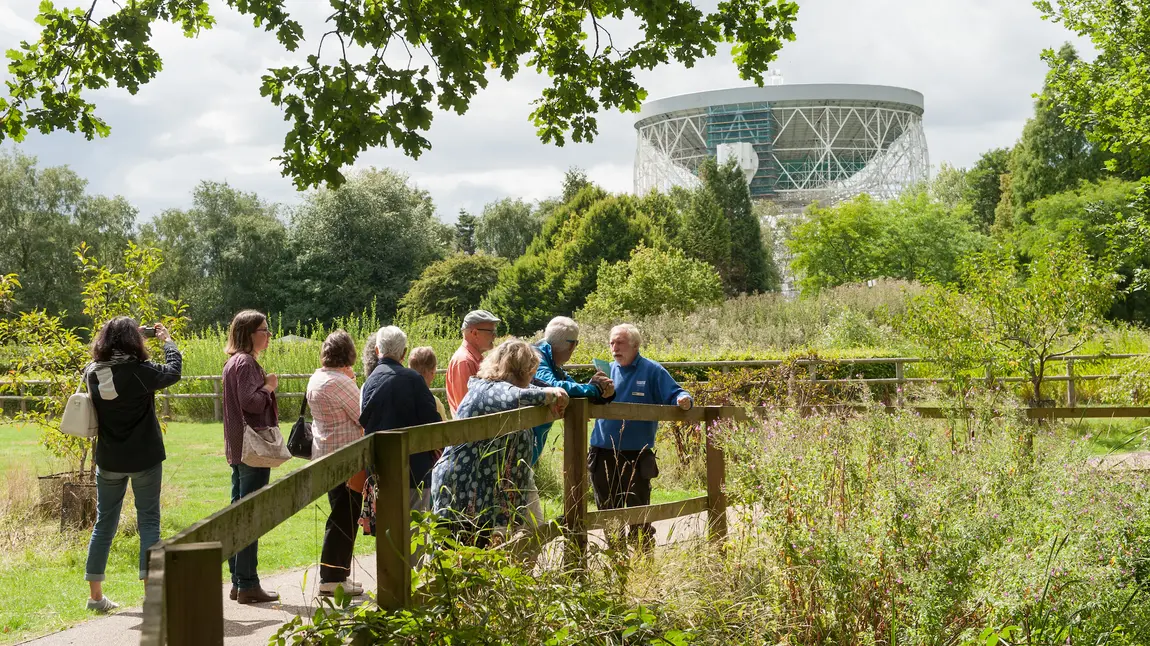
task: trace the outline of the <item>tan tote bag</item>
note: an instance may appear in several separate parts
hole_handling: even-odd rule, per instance
[[[287,447],[279,428],[275,426],[257,430],[245,423],[241,459],[242,463],[251,467],[264,467],[273,468],[281,465],[292,457]]]

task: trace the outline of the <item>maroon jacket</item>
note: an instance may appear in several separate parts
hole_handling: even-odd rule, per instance
[[[226,456],[229,465],[241,464],[244,427],[245,423],[255,429],[262,429],[278,425],[278,411],[275,393],[263,388],[265,372],[252,355],[244,353],[236,353],[226,363],[223,370],[223,416]]]

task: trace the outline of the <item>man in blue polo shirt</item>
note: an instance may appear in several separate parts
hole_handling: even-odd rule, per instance
[[[603,509],[650,505],[651,489],[650,480],[659,474],[654,450],[657,422],[647,421],[597,419],[591,436],[588,465],[597,506]],[[615,402],[666,405],[676,405],[687,411],[693,406],[693,399],[660,364],[639,355],[641,336],[634,324],[620,324],[611,330],[609,342],[614,360],[611,365],[611,378],[615,388]],[[628,536],[631,540],[653,541],[653,527],[649,524],[631,526]]]

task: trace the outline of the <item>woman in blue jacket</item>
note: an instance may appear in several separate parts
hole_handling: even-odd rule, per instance
[[[575,321],[567,317],[554,317],[545,329],[543,340],[533,346],[540,357],[540,361],[533,382],[534,386],[562,388],[571,398],[588,398],[599,404],[609,403],[614,396],[614,386],[612,380],[604,373],[598,372],[591,378],[590,383],[584,384],[571,380],[562,368],[570,359],[579,343],[578,339],[579,329]],[[553,423],[549,422],[534,428],[534,445],[532,465],[537,463],[545,446]]]

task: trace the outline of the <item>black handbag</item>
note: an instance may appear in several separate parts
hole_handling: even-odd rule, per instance
[[[305,415],[307,408],[307,400],[305,394],[298,419],[292,427],[287,444],[288,451],[295,457],[309,460],[312,458],[313,446],[313,438],[311,424],[305,421]]]

